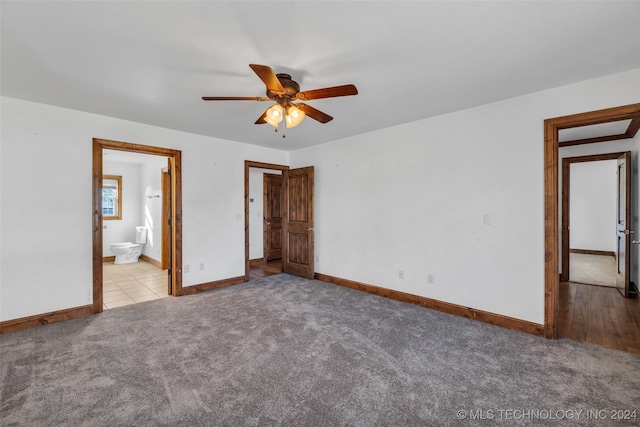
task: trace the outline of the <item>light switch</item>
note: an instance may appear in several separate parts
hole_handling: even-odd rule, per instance
[[[491,215],[489,214],[484,214],[484,225],[492,225],[491,219]]]

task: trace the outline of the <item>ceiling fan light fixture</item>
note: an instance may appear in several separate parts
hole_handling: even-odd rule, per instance
[[[358,91],[354,84],[349,84],[310,90],[301,92],[299,84],[292,79],[291,75],[283,73],[275,74],[270,66],[256,64],[249,64],[250,67],[266,86],[266,96],[251,97],[223,96],[205,96],[201,98],[205,101],[275,101],[276,105],[270,107],[255,121],[257,125],[267,123],[275,127],[277,132],[279,124],[285,119],[286,128],[294,127],[301,123],[306,116],[322,124],[330,122],[334,118],[302,102],[291,103],[295,101],[308,101],[318,99],[357,95]]]
[[[277,127],[279,123],[283,121],[283,108],[278,103],[267,110],[266,115],[265,121],[272,126]]]
[[[305,116],[305,113],[300,109],[293,105],[292,105],[287,108],[286,115],[286,127],[289,128],[295,127],[301,123]]]

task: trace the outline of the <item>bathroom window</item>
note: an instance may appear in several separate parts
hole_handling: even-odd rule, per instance
[[[113,175],[103,175],[102,196],[102,212],[104,220],[122,220],[122,177]]]

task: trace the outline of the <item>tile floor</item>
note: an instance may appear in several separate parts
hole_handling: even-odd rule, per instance
[[[115,265],[113,262],[103,264],[103,295],[104,309],[108,309],[155,299],[168,297],[168,274],[167,270],[162,270],[147,262],[140,261],[136,263]]]

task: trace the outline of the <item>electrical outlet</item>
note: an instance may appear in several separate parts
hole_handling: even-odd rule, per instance
[[[189,273],[190,271],[190,266],[189,264],[185,264],[183,268],[183,272],[185,273]]]
[[[427,283],[430,284],[434,284],[435,282],[434,276],[432,274],[428,274],[427,277]]]
[[[399,279],[404,279],[405,277],[404,275],[404,271],[402,270],[398,270],[398,275]]]
[[[202,271],[205,269],[205,265],[204,263],[200,263],[199,266],[199,270]]]
[[[315,257],[315,262],[318,263],[319,263],[319,255],[316,254]]]

